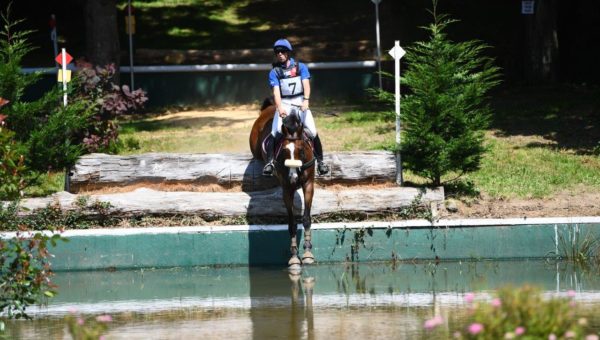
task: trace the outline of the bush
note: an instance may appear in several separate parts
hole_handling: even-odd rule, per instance
[[[16,199],[20,197],[21,191],[25,185],[24,175],[25,169],[24,162],[24,158],[22,154],[18,152],[14,138],[14,133],[7,128],[4,120],[5,116],[0,113],[0,200],[7,199]],[[9,102],[0,97],[0,109]]]
[[[46,299],[55,295],[54,286],[50,280],[52,273],[49,260],[48,243],[54,245],[61,238],[59,234],[49,236],[38,232],[31,237],[18,232],[16,237],[9,239],[0,239],[0,314],[6,313],[9,318],[30,318],[26,311],[27,307],[34,304],[40,304]]]
[[[141,109],[148,99],[142,89],[131,91],[126,84],[120,87],[112,83],[116,70],[113,64],[103,67],[94,66],[89,63],[80,60],[76,62],[78,71],[77,76],[76,94],[81,101],[89,102],[96,109],[84,134],[83,143],[87,152],[102,152],[115,153],[120,146],[117,142],[118,136],[118,127],[116,123],[117,117],[129,112]]]
[[[572,298],[576,293],[569,291],[569,297],[546,299],[542,296],[539,289],[531,286],[525,286],[518,289],[511,287],[505,287],[497,291],[497,297],[489,302],[476,301],[472,302],[472,313],[467,324],[457,332],[468,339],[510,339],[514,338],[533,339],[552,339],[563,338],[582,339],[586,333],[587,320],[576,316],[576,306]]]
[[[430,33],[430,41],[420,42],[409,48],[406,57],[409,66],[402,80],[403,84],[409,87],[411,93],[403,99],[402,116],[404,131],[401,147],[403,164],[405,168],[432,181],[434,185],[440,185],[442,176],[454,171],[460,175],[478,169],[482,156],[486,150],[484,146],[484,130],[489,126],[490,116],[489,107],[484,103],[485,95],[490,89],[499,83],[499,69],[493,65],[493,59],[481,55],[487,46],[478,41],[472,41],[455,43],[449,40],[444,32],[448,25],[455,21],[435,13],[436,1],[434,1],[433,17],[434,22],[426,28]]]
[[[33,171],[59,170],[72,166],[82,154],[92,152],[115,152],[117,147],[118,127],[116,123],[116,117],[127,112],[141,108],[148,99],[142,90],[131,91],[127,86],[119,87],[111,82],[116,70],[112,65],[102,68],[83,62],[78,63],[78,70],[68,88],[69,102],[66,107],[60,106],[62,90],[57,86],[35,101],[25,101],[23,97],[25,90],[39,80],[41,73],[24,74],[20,67],[23,57],[33,49],[26,40],[32,31],[19,31],[15,28],[21,21],[12,22],[9,18],[10,8],[2,14],[3,28],[0,32],[0,95],[11,103],[4,108],[5,120],[15,133],[15,145],[24,151],[26,165]]]
[[[112,322],[112,317],[109,315],[100,315],[93,317],[84,318],[70,313],[65,319],[69,333],[74,340],[91,340],[102,339],[104,338],[103,334],[107,332],[108,328],[108,323]]]

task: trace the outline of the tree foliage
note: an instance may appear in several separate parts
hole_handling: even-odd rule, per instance
[[[437,15],[435,11],[436,3],[434,0],[433,23],[423,28],[430,32],[429,41],[419,42],[408,48],[407,59],[409,66],[402,80],[403,84],[409,87],[411,93],[402,100],[402,117],[404,132],[401,147],[403,165],[417,174],[431,180],[434,185],[441,185],[441,177],[451,172],[461,174],[479,169],[481,159],[486,149],[484,145],[484,130],[490,125],[490,107],[485,104],[486,94],[489,90],[499,83],[499,69],[493,64],[494,60],[483,55],[487,46],[479,41],[455,42],[450,41],[445,32],[447,26],[455,22],[444,15]]]
[[[5,98],[10,104],[3,108],[6,123],[14,133],[15,146],[25,157],[26,166],[32,171],[58,170],[72,166],[82,154],[90,152],[116,152],[118,148],[118,128],[116,121],[117,116],[142,108],[147,98],[141,89],[132,91],[126,86],[115,85],[112,81],[117,69],[112,65],[104,67],[95,67],[88,63],[78,62],[78,69],[73,80],[68,87],[69,102],[67,106],[61,105],[62,90],[56,86],[36,100],[28,100],[24,95],[28,87],[36,83],[42,74],[36,73],[24,74],[20,66],[24,56],[33,49],[26,40],[32,31],[19,31],[16,26],[23,21],[10,21],[10,7],[2,15],[3,27],[0,31],[0,97]]]

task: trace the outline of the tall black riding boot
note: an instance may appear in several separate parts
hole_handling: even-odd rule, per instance
[[[263,175],[266,176],[271,176],[273,175],[274,167],[274,152],[276,145],[280,142],[283,135],[279,133],[277,133],[275,137],[272,137],[270,142],[267,145],[266,152],[267,150],[267,156],[266,154],[267,159],[266,163],[263,169]]]
[[[329,166],[323,162],[323,156],[322,145],[319,137],[318,135],[314,137],[313,142],[314,146],[315,156],[317,159],[317,170],[319,175],[324,175],[328,173],[329,171]]]

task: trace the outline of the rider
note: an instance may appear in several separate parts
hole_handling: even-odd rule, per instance
[[[281,132],[283,118],[289,113],[294,106],[300,109],[300,117],[304,125],[309,131],[314,147],[314,152],[317,159],[317,170],[320,176],[329,173],[329,166],[323,162],[323,156],[322,145],[316,129],[315,123],[311,112],[309,108],[309,103],[311,91],[310,84],[310,74],[307,66],[303,63],[295,61],[290,55],[292,51],[292,47],[290,43],[287,39],[280,39],[275,42],[273,47],[275,55],[277,61],[273,64],[273,68],[269,74],[269,83],[272,88],[276,109],[273,121],[271,134],[273,137],[273,143],[268,143],[267,152],[267,162],[263,170],[263,174],[268,176],[272,175],[274,168],[274,149],[283,136]]]

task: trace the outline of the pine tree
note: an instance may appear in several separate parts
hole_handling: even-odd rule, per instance
[[[484,131],[490,124],[490,108],[485,102],[487,92],[499,83],[499,68],[493,65],[493,59],[483,55],[484,50],[489,47],[479,41],[453,42],[448,39],[445,30],[447,26],[457,21],[436,13],[437,1],[434,1],[432,15],[435,22],[424,28],[430,32],[430,41],[418,42],[408,49],[407,60],[409,66],[402,80],[403,84],[409,87],[411,93],[402,100],[402,119],[404,130],[401,146],[403,166],[421,176],[431,180],[434,185],[440,185],[442,176],[452,172],[461,175],[478,169],[482,157],[486,150],[484,143]]]

